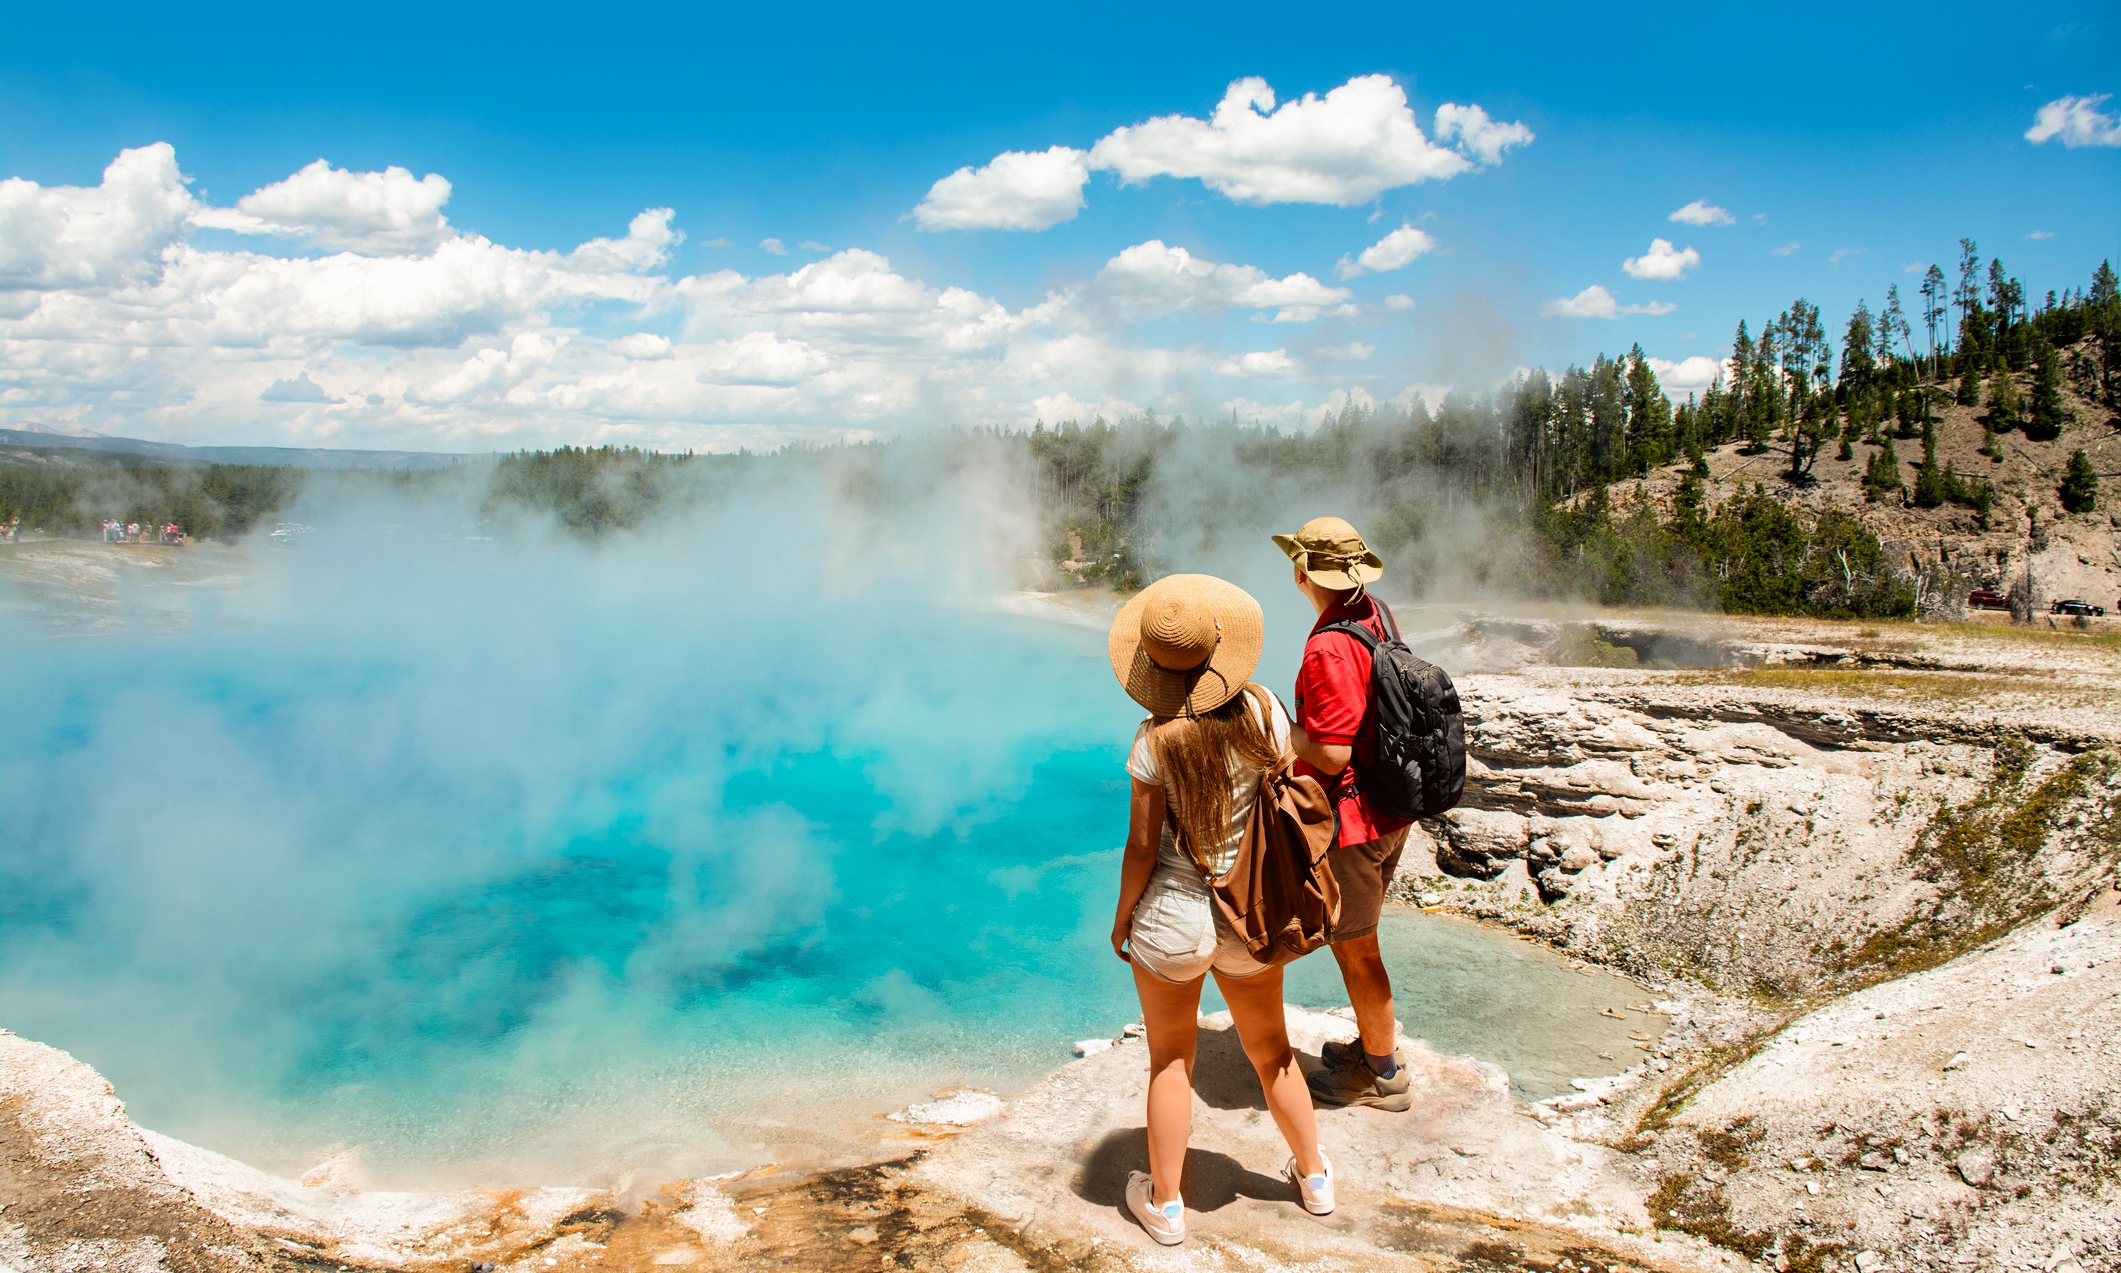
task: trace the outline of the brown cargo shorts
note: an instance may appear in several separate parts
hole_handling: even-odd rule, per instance
[[[1340,917],[1328,933],[1328,942],[1338,943],[1375,934],[1386,893],[1393,879],[1410,828],[1401,828],[1365,843],[1333,847],[1325,858],[1340,890]]]

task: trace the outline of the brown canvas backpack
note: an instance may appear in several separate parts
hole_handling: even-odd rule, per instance
[[[1224,876],[1205,880],[1215,909],[1258,961],[1275,965],[1288,963],[1323,946],[1340,912],[1340,891],[1325,859],[1335,840],[1334,813],[1324,788],[1316,779],[1292,773],[1292,758],[1285,757],[1280,764],[1262,774],[1259,790],[1232,867]]]

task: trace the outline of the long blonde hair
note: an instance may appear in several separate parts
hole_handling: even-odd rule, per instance
[[[1272,734],[1273,705],[1270,692],[1251,682],[1238,694],[1210,712],[1166,719],[1156,726],[1151,736],[1158,766],[1165,779],[1167,811],[1184,849],[1204,875],[1212,870],[1204,854],[1204,846],[1219,846],[1228,831],[1232,797],[1230,774],[1232,759],[1245,767],[1271,769],[1281,761],[1283,753]]]

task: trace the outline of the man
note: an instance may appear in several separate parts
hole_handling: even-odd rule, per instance
[[[1364,643],[1347,633],[1320,631],[1332,624],[1354,620],[1385,640],[1393,636],[1380,604],[1367,595],[1366,585],[1382,577],[1382,563],[1351,525],[1338,517],[1321,517],[1273,540],[1294,562],[1294,582],[1319,616],[1304,650],[1296,684],[1294,745],[1300,773],[1310,773],[1325,786],[1336,813],[1336,842],[1327,859],[1341,894],[1341,916],[1328,936],[1361,1030],[1358,1044],[1326,1043],[1323,1069],[1308,1079],[1314,1096],[1328,1105],[1360,1104],[1398,1113],[1411,1107],[1409,1076],[1399,1048],[1391,986],[1376,936],[1383,900],[1397,867],[1409,824],[1373,811],[1362,789],[1361,774],[1375,758],[1376,730],[1370,690],[1372,657]]]

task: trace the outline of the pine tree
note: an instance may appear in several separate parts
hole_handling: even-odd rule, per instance
[[[1977,357],[1963,352],[1959,360],[1962,364],[1962,373],[1955,400],[1958,405],[1967,406],[1977,405],[1980,400],[1981,377]]]
[[[1947,486],[1944,475],[1937,464],[1935,432],[1932,426],[1925,424],[1922,434],[1923,459],[1918,468],[1913,493],[1914,502],[1919,508],[1938,508],[1947,501]]]
[[[1972,239],[1961,238],[1961,254],[1959,265],[1960,280],[1952,295],[1952,301],[1961,311],[1960,327],[1962,334],[1960,348],[1962,352],[1969,348],[1964,338],[1980,304],[1979,276],[1980,270],[1977,247]]]
[[[1931,364],[1929,373],[1933,378],[1939,374],[1937,367],[1937,332],[1940,320],[1947,310],[1945,277],[1937,265],[1931,264],[1924,276],[1920,292],[1924,299],[1923,313],[1927,332],[1927,348]],[[1949,344],[1949,333],[1947,329],[1947,347]]]
[[[2117,403],[2117,388],[2121,385],[2121,328],[2121,283],[2110,263],[2103,260],[2095,273],[2085,305],[2089,312],[2091,330],[2098,336],[2100,351],[2100,387],[2105,403],[2110,407]]]
[[[2027,437],[2041,441],[2055,440],[2071,417],[2060,395],[2060,354],[2042,338],[2032,345],[2032,356],[2038,359],[2031,408],[2031,415],[2026,427]]]
[[[1989,425],[1997,432],[2007,432],[2017,429],[2021,423],[2022,399],[2007,368],[1999,365],[1989,382],[1987,404]]]
[[[1876,363],[1872,354],[1876,333],[1873,318],[1866,302],[1860,299],[1848,320],[1844,337],[1841,372],[1841,384],[1846,391],[1858,391],[1869,384]]]
[[[1891,439],[1886,438],[1880,450],[1872,454],[1866,466],[1863,484],[1868,502],[1877,502],[1888,492],[1903,490],[1904,485],[1895,451]]]
[[[2098,477],[2085,451],[2080,448],[2073,453],[2068,463],[2063,481],[2059,489],[2060,501],[2064,510],[2070,513],[2086,513],[2095,511],[2097,504]]]
[[[1897,336],[1911,361],[1915,358],[1911,342],[1911,333],[1895,283],[1888,287],[1886,303],[1877,320],[1875,359],[1879,367],[1890,367],[1896,359],[1893,349],[1893,343]]]

